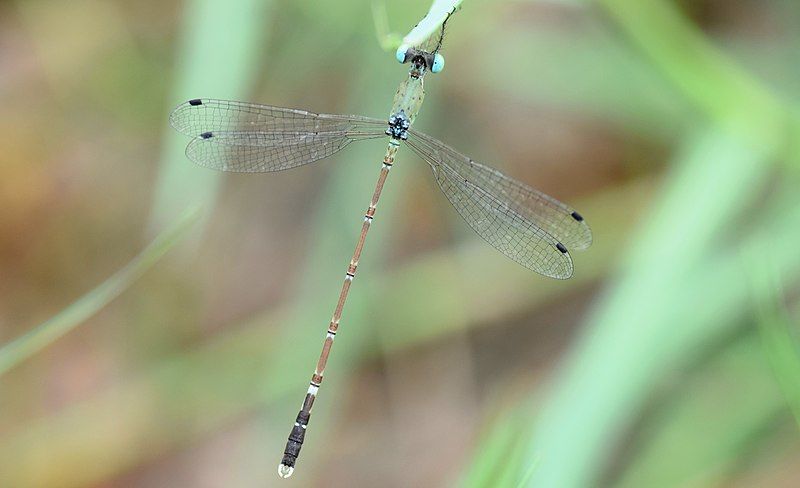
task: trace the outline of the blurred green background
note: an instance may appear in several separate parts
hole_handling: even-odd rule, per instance
[[[594,230],[594,247],[574,256],[576,275],[565,283],[542,278],[512,263],[475,236],[441,196],[425,164],[402,150],[381,201],[295,475],[282,482],[274,472],[317,356],[383,155],[384,141],[358,143],[330,159],[285,173],[255,176],[222,175],[193,166],[181,153],[187,141],[169,129],[166,116],[177,103],[196,97],[241,99],[316,111],[386,117],[396,87],[408,71],[379,46],[384,7],[389,30],[404,34],[427,12],[427,1],[197,0],[183,2],[80,0],[0,1],[0,343],[0,487],[318,486],[323,487],[800,487],[800,355],[797,343],[800,269],[800,4],[794,0],[729,0],[467,1],[451,22],[444,48],[447,69],[427,78],[427,97],[417,125],[428,133],[578,208]]]

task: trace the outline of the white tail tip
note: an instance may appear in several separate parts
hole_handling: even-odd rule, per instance
[[[289,478],[292,474],[294,470],[294,468],[283,464],[280,464],[278,468],[278,473],[281,478]]]

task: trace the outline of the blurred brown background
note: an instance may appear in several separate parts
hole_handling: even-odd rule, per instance
[[[386,116],[397,85],[407,73],[381,45],[381,19],[402,36],[427,12],[428,1],[355,2],[267,0],[156,2],[18,0],[0,4],[0,341],[9,343],[54,316],[65,332],[23,361],[0,349],[0,487],[441,486],[788,487],[800,485],[800,371],[797,340],[797,281],[800,276],[800,195],[797,191],[800,4],[790,0],[681,2],[648,0],[466,2],[450,23],[445,45],[446,69],[425,79],[427,96],[416,126],[454,147],[578,208],[594,230],[594,246],[574,255],[576,275],[563,283],[538,276],[506,259],[474,235],[441,195],[424,162],[402,149],[379,206],[294,477],[281,482],[274,471],[316,358],[380,166],[385,140],[359,143],[324,161],[283,173],[253,176],[218,174],[192,165],[181,153],[187,141],[168,127],[169,110],[191,97],[239,99],[324,112]],[[122,294],[105,306],[103,283],[167,228],[166,257],[155,263],[134,261],[135,273],[114,284]],[[99,285],[99,292],[78,305],[90,318],[81,320],[66,307]],[[183,210],[199,201],[202,215],[186,230]]]

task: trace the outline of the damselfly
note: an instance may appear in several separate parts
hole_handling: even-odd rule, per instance
[[[187,157],[201,166],[223,171],[253,173],[280,171],[310,163],[334,154],[352,142],[389,136],[388,145],[373,195],[365,214],[361,232],[352,258],[348,266],[338,302],[329,325],[321,354],[299,413],[290,434],[279,470],[280,477],[290,477],[303,442],[312,407],[321,384],[333,341],[338,331],[343,309],[383,187],[401,143],[405,142],[418,156],[428,163],[442,192],[474,231],[502,253],[523,266],[548,277],[567,279],[573,275],[573,265],[569,251],[586,249],[592,242],[591,230],[580,214],[568,206],[551,197],[465,156],[436,139],[410,128],[424,100],[423,79],[427,72],[440,72],[445,61],[439,52],[441,37],[436,48],[428,51],[420,47],[401,46],[396,56],[401,63],[410,63],[409,75],[398,88],[388,121],[359,116],[322,114],[258,104],[210,99],[193,99],[178,106],[170,116],[172,127],[193,138],[186,148]]]

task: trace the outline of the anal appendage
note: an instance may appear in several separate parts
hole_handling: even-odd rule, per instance
[[[281,463],[278,467],[278,473],[281,478],[290,478],[294,470],[294,468]]]
[[[313,402],[313,396],[309,393],[304,403],[303,408],[298,414],[294,425],[289,435],[282,460],[278,467],[278,473],[281,478],[289,478],[293,473],[295,464],[303,443],[310,415],[310,409]]]

